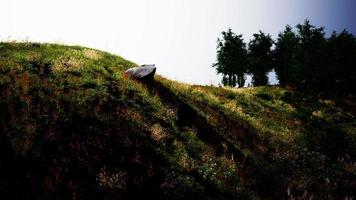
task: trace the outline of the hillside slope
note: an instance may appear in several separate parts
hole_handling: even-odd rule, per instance
[[[339,99],[326,99],[276,87],[262,87],[238,89],[188,85],[169,80],[156,74],[154,82],[145,83],[132,80],[124,74],[124,70],[137,65],[120,57],[84,47],[29,43],[0,43],[0,195],[9,195],[15,199],[180,199],[188,198],[203,199],[291,199],[295,198],[340,199],[356,196],[356,105],[354,97]]]

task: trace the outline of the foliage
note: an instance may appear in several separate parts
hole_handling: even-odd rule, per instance
[[[246,59],[247,54],[246,45],[243,40],[241,35],[237,35],[233,33],[231,29],[227,31],[222,32],[223,38],[218,40],[217,53],[217,63],[212,66],[216,68],[217,72],[223,74],[223,78],[222,83],[226,86],[231,86],[233,87],[237,85],[242,88],[245,84],[245,76],[247,61],[247,57]]]
[[[285,86],[289,84],[295,84],[297,80],[295,80],[295,76],[292,76],[292,74],[297,74],[296,58],[299,46],[299,41],[297,35],[293,32],[292,27],[286,26],[285,30],[279,34],[275,45],[276,45],[275,49],[273,52],[275,69],[277,77],[281,86]]]
[[[324,27],[315,27],[306,19],[305,23],[296,25],[297,33],[294,33],[292,29],[287,26],[285,32],[280,34],[277,40],[275,54],[276,69],[281,85],[288,85],[306,91],[317,91],[320,93],[333,93],[344,94],[353,93],[355,87],[354,85],[356,60],[355,62],[356,48],[356,41],[354,36],[345,30],[338,34],[335,32],[328,38],[325,37]]]
[[[342,95],[355,94],[356,88],[356,37],[345,29],[341,33],[334,32],[327,38],[323,27],[317,27],[311,24],[310,20],[305,20],[304,23],[296,25],[295,29],[288,25],[278,36],[275,42],[271,39],[270,35],[260,32],[253,35],[253,39],[249,42],[247,54],[248,58],[247,63],[245,68],[241,68],[241,63],[246,63],[240,56],[247,52],[242,51],[244,45],[228,46],[226,42],[218,40],[218,49],[217,53],[218,63],[213,66],[219,66],[217,72],[224,74],[223,82],[228,83],[235,80],[232,76],[230,81],[228,74],[229,70],[223,72],[221,66],[227,66],[227,64],[237,60],[240,65],[234,64],[232,68],[240,70],[241,74],[252,74],[252,82],[254,86],[263,86],[268,84],[268,80],[267,73],[273,69],[276,73],[280,85],[284,87],[288,86],[308,93],[315,92],[326,95]],[[229,32],[223,32],[224,38],[233,38],[234,36],[239,38],[239,44],[245,44],[240,35],[236,36],[229,28]],[[227,46],[230,52],[245,52],[230,56],[225,56]],[[275,46],[272,51],[273,43]],[[236,84],[230,84],[232,87]]]
[[[249,54],[248,54],[250,62],[249,63],[249,68],[248,72],[252,74],[253,75],[252,80],[253,85],[256,86],[261,86],[266,85],[268,84],[268,80],[267,73],[273,68],[272,65],[272,53],[271,49],[273,42],[270,35],[268,33],[267,35],[261,31],[260,32],[253,35],[254,38],[250,41],[248,49],[249,49]]]

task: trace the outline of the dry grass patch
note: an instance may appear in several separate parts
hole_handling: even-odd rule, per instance
[[[53,66],[53,71],[58,72],[79,71],[82,70],[84,67],[84,62],[79,59],[72,57],[62,57],[55,61],[55,62]]]
[[[150,137],[155,141],[157,142],[162,141],[165,137],[166,139],[166,134],[163,128],[158,124],[154,124],[150,129],[151,133]]]
[[[83,52],[83,54],[86,58],[96,60],[100,58],[101,58],[101,56],[97,51],[90,49],[84,49]]]

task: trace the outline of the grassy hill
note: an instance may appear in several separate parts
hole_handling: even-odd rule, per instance
[[[231,88],[190,85],[172,81],[156,75],[155,80],[147,83],[132,80],[124,74],[124,70],[137,65],[118,56],[89,48],[51,44],[23,43],[0,43],[0,195],[18,199],[182,199],[186,198],[207,199],[340,199],[356,197],[356,102],[354,97],[330,98],[306,94],[277,87]]]

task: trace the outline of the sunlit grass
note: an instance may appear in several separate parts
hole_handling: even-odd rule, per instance
[[[263,87],[237,88],[192,85],[169,80],[157,74],[151,87],[157,82],[164,86],[164,92],[172,92],[175,96],[170,99],[156,91],[163,88],[152,88],[125,75],[124,70],[137,65],[118,56],[104,52],[83,47],[52,44],[16,43],[0,43],[0,105],[6,105],[11,120],[7,121],[8,135],[13,149],[21,156],[28,156],[41,151],[42,143],[57,141],[61,136],[63,141],[75,138],[98,138],[91,144],[81,143],[82,150],[89,148],[97,154],[112,152],[111,159],[127,159],[125,164],[133,162],[143,168],[148,167],[147,177],[156,176],[163,181],[161,186],[170,190],[182,183],[182,188],[201,192],[208,187],[235,197],[246,191],[250,194],[258,186],[272,184],[278,185],[282,188],[326,179],[322,173],[329,173],[334,176],[344,172],[341,167],[331,172],[326,158],[330,150],[340,150],[341,154],[338,162],[347,169],[347,173],[353,173],[354,165],[346,159],[356,154],[356,124],[354,113],[347,108],[355,105],[352,97],[341,101],[302,94],[295,91],[274,86]],[[92,170],[98,185],[103,188],[114,188],[119,185],[120,190],[125,190],[125,182],[129,169],[117,169],[117,165],[111,166],[88,157],[85,162]],[[196,113],[186,117],[195,123],[183,123],[179,114],[184,106],[192,109]],[[338,134],[345,134],[346,142],[335,148],[330,137],[338,138]],[[275,182],[260,178],[259,174],[278,177]],[[317,170],[322,178],[307,173],[312,170]],[[58,124],[72,129],[57,128]],[[116,177],[112,182],[107,180],[111,177]]]

